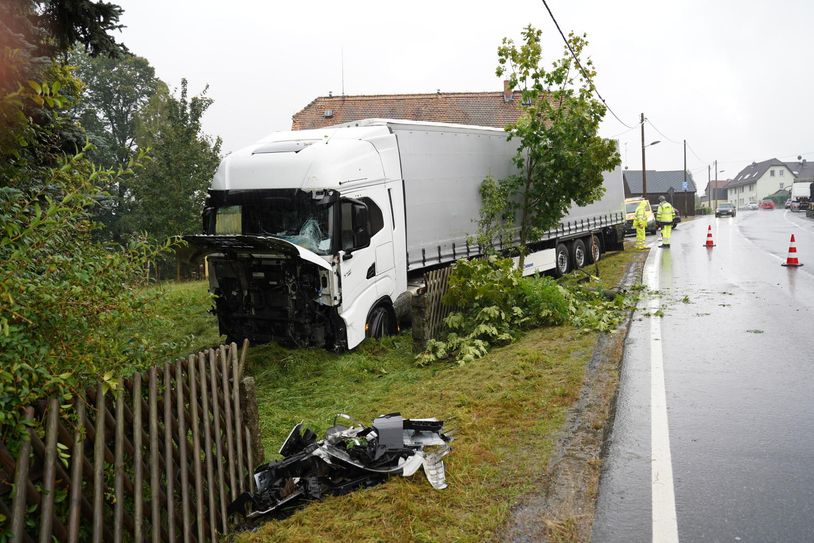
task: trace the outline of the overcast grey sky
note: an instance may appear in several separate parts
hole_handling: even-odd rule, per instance
[[[148,58],[160,78],[175,88],[185,76],[194,94],[209,85],[208,95],[216,101],[203,120],[206,132],[223,137],[225,152],[238,149],[273,131],[290,129],[292,115],[318,96],[341,93],[344,57],[344,94],[372,94],[502,90],[501,80],[495,76],[496,51],[504,35],[519,41],[521,28],[530,23],[543,29],[546,59],[560,57],[563,43],[540,0],[491,1],[469,0],[390,2],[384,0],[272,2],[266,1],[118,0],[124,9],[122,41],[135,53]],[[718,159],[720,179],[732,177],[748,163],[775,157],[789,162],[799,155],[814,161],[814,144],[809,127],[814,126],[814,67],[810,42],[814,19],[814,3],[809,0],[682,0],[547,0],[563,30],[589,34],[589,50],[598,71],[597,87],[615,113],[634,130],[629,130],[608,114],[600,132],[620,140],[623,164],[641,170],[641,138],[637,123],[641,111],[673,144],[646,123],[646,141],[661,140],[661,144],[647,148],[647,169],[682,170],[683,164],[682,139],[688,140],[687,164],[701,190],[707,185],[707,165]]]

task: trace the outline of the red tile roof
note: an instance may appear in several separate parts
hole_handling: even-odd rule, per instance
[[[508,124],[517,120],[521,112],[520,104],[521,96],[519,91],[513,91],[509,101],[504,100],[504,92],[471,92],[449,93],[342,96],[318,97],[292,117],[292,130],[317,128],[369,118],[383,118],[455,123],[503,128]]]

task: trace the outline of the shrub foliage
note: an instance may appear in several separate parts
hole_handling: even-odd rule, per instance
[[[450,276],[448,290],[442,302],[456,309],[445,319],[446,334],[440,339],[430,340],[424,352],[417,356],[419,366],[450,357],[462,365],[484,356],[491,346],[512,343],[523,330],[539,327],[568,324],[584,330],[614,331],[631,307],[631,300],[622,295],[609,296],[602,292],[581,285],[573,281],[567,286],[550,277],[522,277],[511,260],[492,256],[482,259],[457,261]]]
[[[45,187],[24,189],[9,187],[0,188],[0,220],[3,230],[0,240],[0,430],[2,439],[19,430],[19,407],[42,397],[58,395],[68,400],[72,392],[90,380],[100,377],[112,382],[116,377],[127,374],[144,362],[154,348],[132,333],[155,316],[144,310],[147,297],[142,288],[147,264],[168,247],[135,241],[125,248],[104,246],[90,239],[94,224],[90,219],[90,211],[96,199],[95,185],[99,178],[114,175],[112,171],[98,169],[79,153],[61,158],[57,166],[47,170]]]

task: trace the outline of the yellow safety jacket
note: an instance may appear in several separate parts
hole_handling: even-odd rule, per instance
[[[670,203],[665,201],[661,203],[658,207],[656,215],[656,220],[660,223],[667,223],[672,224],[675,216],[674,209]]]
[[[641,228],[647,226],[647,201],[642,200],[639,204],[635,211],[634,220],[634,227]]]

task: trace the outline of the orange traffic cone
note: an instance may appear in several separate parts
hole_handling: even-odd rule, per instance
[[[704,247],[711,248],[716,246],[713,241],[711,227],[711,225],[709,225],[708,230],[706,241]]]
[[[783,266],[790,267],[798,267],[804,265],[798,261],[797,255],[797,251],[795,243],[795,238],[794,234],[791,234],[789,250],[788,251],[787,261],[781,265]]]

